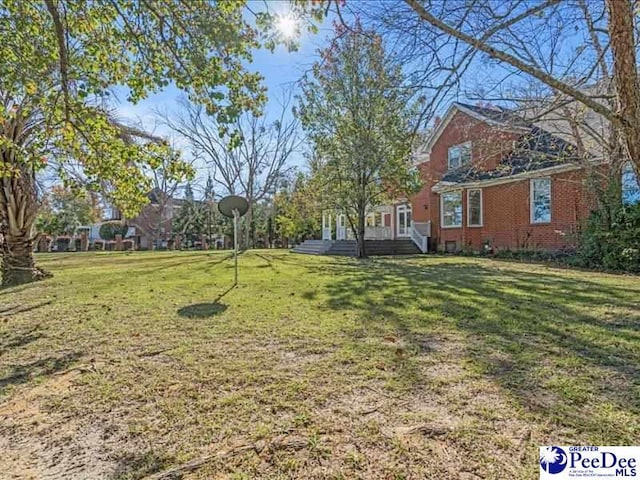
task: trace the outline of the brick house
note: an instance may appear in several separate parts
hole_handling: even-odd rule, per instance
[[[173,235],[173,220],[178,213],[184,202],[182,199],[172,197],[167,195],[157,188],[148,193],[149,202],[136,217],[127,220],[127,224],[134,229],[134,238],[137,249],[166,248]]]
[[[505,110],[454,103],[431,133],[415,160],[425,184],[420,192],[411,198],[413,228],[422,225],[429,225],[430,250],[452,251],[499,249],[557,250],[574,246],[580,222],[587,217],[595,205],[595,197],[588,185],[592,172],[606,168],[602,160],[594,157],[586,161],[578,158],[575,147],[565,140],[529,123]]]
[[[183,242],[177,243],[177,237],[183,237],[179,232],[174,231],[174,221],[187,201],[168,195],[157,188],[150,191],[147,195],[149,202],[145,205],[137,216],[130,218],[124,218],[121,212],[115,207],[106,207],[107,214],[103,222],[86,227],[89,231],[89,240],[92,244],[101,240],[99,231],[102,223],[116,221],[123,222],[129,227],[125,238],[133,241],[134,248],[144,250],[171,248],[181,248],[177,245],[184,246]],[[212,231],[210,235],[205,231],[196,242],[196,248],[213,248],[217,249],[230,248],[231,239],[218,231]],[[217,210],[215,202],[212,207]]]
[[[170,196],[157,189],[153,189],[147,195],[149,202],[145,205],[137,216],[125,219],[119,209],[111,206],[106,208],[105,222],[121,221],[126,223],[129,227],[126,237],[133,240],[136,249],[166,248],[173,235],[173,220],[182,206],[184,200]],[[90,242],[93,242],[100,239],[99,230],[102,223],[91,226]]]

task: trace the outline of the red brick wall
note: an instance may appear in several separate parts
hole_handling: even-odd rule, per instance
[[[444,250],[445,241],[456,241],[458,249],[481,250],[486,240],[495,248],[555,250],[575,244],[575,234],[579,221],[587,216],[594,202],[585,186],[585,174],[582,170],[551,175],[552,203],[552,221],[548,224],[530,224],[530,179],[483,188],[483,227],[467,227],[467,193],[463,190],[463,228],[440,228],[440,196],[432,191],[433,185],[438,182],[447,171],[448,147],[467,141],[472,141],[472,161],[479,170],[491,170],[510,150],[519,133],[501,131],[461,112],[457,112],[432,147],[429,161],[418,166],[424,183],[422,190],[412,197],[413,220],[419,222],[432,221],[432,245]]]
[[[150,204],[146,205],[138,216],[128,220],[128,224],[136,228],[136,235],[140,237],[140,248],[151,248],[154,240],[154,234],[157,235],[158,240],[169,240],[172,230],[172,206],[170,202],[164,205],[164,211],[158,204]],[[164,235],[161,231],[164,230]]]
[[[483,188],[483,227],[467,227],[467,200],[466,189],[463,193],[463,227],[457,228],[442,229],[440,235],[439,248],[444,249],[445,241],[456,241],[459,249],[481,250],[486,240],[495,249],[555,250],[575,245],[577,228],[580,222],[587,217],[595,201],[585,184],[586,179],[584,171],[578,170],[548,176],[551,180],[551,222],[546,224],[532,224],[530,217],[530,179]]]
[[[411,198],[413,221],[422,222],[432,221],[432,246],[441,243],[439,236],[439,196],[432,192],[433,185],[438,182],[447,171],[448,167],[448,150],[451,146],[469,141],[472,141],[472,163],[480,170],[493,170],[499,160],[510,151],[514,140],[518,138],[518,134],[510,132],[501,131],[462,112],[457,111],[431,149],[429,161],[418,166],[424,183],[422,189]]]

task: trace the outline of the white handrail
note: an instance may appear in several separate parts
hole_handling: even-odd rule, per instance
[[[413,222],[410,229],[410,236],[412,240],[420,250],[422,253],[426,253],[428,250],[428,239],[430,235],[430,222],[420,223]],[[426,226],[426,234],[421,233],[418,228],[418,225],[422,225]]]

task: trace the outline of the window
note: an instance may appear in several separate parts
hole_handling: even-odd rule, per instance
[[[482,226],[483,222],[482,213],[482,189],[476,189],[472,190],[467,190],[467,220],[468,226]]]
[[[462,194],[461,190],[456,192],[451,192],[442,194],[441,199],[441,221],[442,227],[462,227]]]
[[[453,146],[448,149],[448,170],[455,169],[465,164],[470,163],[471,159],[471,142],[467,142],[465,143]]]
[[[375,227],[376,223],[375,222],[375,213],[371,213],[366,216],[366,227]]]
[[[551,178],[539,178],[537,179],[532,179],[530,184],[531,194],[531,223],[549,223],[551,220]]]
[[[622,202],[626,205],[631,205],[640,202],[640,183],[631,163],[626,163],[623,168],[622,173]]]

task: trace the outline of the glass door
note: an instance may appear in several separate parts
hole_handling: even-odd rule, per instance
[[[397,208],[397,218],[396,229],[398,237],[405,237],[410,235],[411,219],[411,205],[399,205]]]

